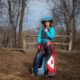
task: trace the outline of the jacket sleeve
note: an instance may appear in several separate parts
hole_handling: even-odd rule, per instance
[[[50,38],[53,39],[55,36],[55,29],[53,28],[51,28],[50,31],[46,31],[46,35]]]
[[[41,33],[42,29],[40,28],[37,39],[37,43],[40,44],[41,42]]]

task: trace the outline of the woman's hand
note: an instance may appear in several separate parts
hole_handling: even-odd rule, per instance
[[[43,28],[44,32],[48,31],[48,29],[47,28]]]
[[[48,31],[47,28],[43,31],[47,32]]]

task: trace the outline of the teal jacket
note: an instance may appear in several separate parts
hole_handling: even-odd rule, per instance
[[[39,44],[41,44],[43,41],[44,43],[52,40],[55,38],[55,31],[54,27],[51,27],[49,31],[46,31],[46,35],[51,39],[41,39],[42,31],[43,28],[40,28],[38,35],[37,42]]]

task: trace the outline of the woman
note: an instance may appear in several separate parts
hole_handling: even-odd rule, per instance
[[[38,35],[37,43],[38,43],[38,51],[34,61],[34,64],[33,64],[33,75],[37,75],[38,74],[44,75],[46,70],[46,62],[50,57],[53,54],[51,53],[51,42],[54,38],[55,37],[55,30],[54,27],[52,26],[53,21],[50,19],[50,17],[45,17],[45,19],[42,21],[41,22],[43,26],[40,29]],[[41,63],[42,62],[42,64]],[[40,65],[42,65],[40,66]],[[40,68],[39,68],[40,67]],[[40,72],[41,71],[41,72]]]

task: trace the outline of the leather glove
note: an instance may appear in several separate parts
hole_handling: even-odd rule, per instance
[[[37,47],[38,49],[39,51],[41,47],[39,43]]]

